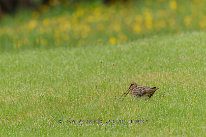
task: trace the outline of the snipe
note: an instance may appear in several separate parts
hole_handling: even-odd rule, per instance
[[[132,83],[128,89],[120,98],[125,95],[125,96],[130,93],[131,95],[131,96],[135,97],[140,98],[144,97],[149,98],[154,94],[157,89],[158,91],[158,88],[154,87],[140,86],[136,83],[134,83],[136,82]]]

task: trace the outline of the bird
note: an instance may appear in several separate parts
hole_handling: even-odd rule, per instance
[[[138,85],[136,82],[133,82],[128,89],[120,98],[125,95],[125,96],[130,93],[130,95],[136,98],[143,98],[141,97],[147,98],[151,98],[151,97],[155,92],[155,91],[159,89],[160,88],[155,87],[151,87],[143,86]]]

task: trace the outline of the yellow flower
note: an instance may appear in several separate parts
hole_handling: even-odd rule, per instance
[[[83,8],[78,8],[76,12],[76,16],[78,16],[79,17],[84,15],[84,11]]]
[[[42,23],[43,23],[44,26],[48,26],[49,24],[49,19],[45,18],[47,19],[44,19]]]
[[[95,8],[93,11],[94,15],[98,18],[99,16],[101,19],[101,12],[99,8]]]
[[[55,39],[59,39],[60,37],[60,31],[57,31],[57,29],[54,33],[54,37]]]
[[[74,16],[71,20],[72,24],[76,25],[77,23],[78,25],[78,18],[77,18]]]
[[[170,7],[172,10],[176,10],[177,9],[177,5],[176,0],[170,0]]]
[[[133,27],[134,32],[138,34],[142,32],[142,30],[141,25],[137,24],[136,23]]]
[[[69,31],[71,28],[71,26],[69,22],[64,22],[60,23],[58,27],[60,31]]]
[[[152,29],[152,23],[153,25],[152,20],[152,13],[148,11],[147,11],[143,14],[145,14],[145,24],[147,29],[150,30]]]
[[[82,28],[81,32],[82,31],[87,32],[87,33],[91,31],[91,27],[88,25],[83,25]]]
[[[199,23],[199,27],[203,29],[204,28],[206,28],[206,16],[203,16],[200,22]]]
[[[109,41],[111,45],[112,44],[116,44],[116,39],[113,37],[111,37]]]
[[[29,30],[33,30],[36,26],[37,28],[38,22],[36,20],[31,20],[27,25],[27,27]]]
[[[94,17],[90,15],[90,16],[87,17],[87,21],[90,23],[91,23],[95,21],[95,18]]]
[[[192,20],[190,16],[186,16],[184,19],[184,23],[187,27],[188,26],[191,24],[191,20]]]
[[[200,3],[200,0],[193,0],[193,1],[195,4]]]

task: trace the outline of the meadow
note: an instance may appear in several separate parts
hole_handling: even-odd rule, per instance
[[[0,23],[1,28],[0,31],[0,39],[1,43],[0,47],[0,51],[9,51],[14,50],[14,51],[26,49],[36,49],[43,48],[45,49],[59,47],[70,47],[94,45],[94,46],[108,44],[112,45],[126,43],[138,39],[155,35],[178,34],[183,32],[202,31],[206,30],[206,19],[205,12],[206,0],[189,0],[185,1],[167,0],[159,0],[155,1],[149,0],[143,1],[139,0],[139,1],[113,5],[104,5],[97,3],[81,4],[77,4],[71,7],[64,6],[53,3],[50,7],[43,5],[39,11],[21,11],[15,16],[8,16],[3,18]]]
[[[20,13],[14,17],[5,17],[1,23],[0,36],[0,122],[0,136],[192,136],[206,136],[206,92],[205,88],[206,84],[206,43],[206,33],[200,24],[202,19],[191,21],[191,27],[185,26],[184,21],[177,24],[172,29],[167,25],[163,29],[154,28],[154,23],[159,20],[153,15],[157,12],[150,12],[153,20],[149,19],[147,27],[146,16],[142,16],[142,25],[136,28],[141,28],[141,32],[127,28],[132,26],[120,18],[125,15],[125,21],[131,20],[131,25],[134,21],[132,17],[137,9],[131,9],[120,10],[121,6],[102,7],[97,4],[74,9],[65,13],[57,7],[51,7],[58,9],[50,15],[48,7],[43,7],[42,15],[36,12]],[[159,88],[151,99],[135,99],[129,96],[121,100],[117,99],[128,89],[130,83],[137,81],[140,85],[155,86]],[[104,11],[105,18],[110,17],[108,22],[98,21],[102,22],[101,31],[96,31],[95,26],[101,23],[94,21],[89,23],[83,20],[89,18],[84,16],[91,16],[95,19],[101,15],[94,16],[97,12],[89,12],[94,9]],[[175,20],[184,19],[185,15],[172,13],[179,11],[179,3],[161,0],[161,4],[166,4],[171,8],[166,8],[167,14],[172,16]],[[150,10],[156,10],[157,4],[151,4],[150,1],[145,1],[144,5]],[[124,120],[130,123],[108,123],[109,120]],[[202,2],[197,0],[191,2],[199,3],[199,10],[201,10]],[[78,15],[82,20],[69,20]],[[115,21],[120,24],[119,27],[112,27]],[[115,8],[124,13],[116,14]],[[88,123],[88,120],[96,120],[96,123]],[[166,16],[163,20],[168,21],[170,16]],[[72,120],[76,120],[80,123],[72,123]],[[144,122],[137,122],[134,120],[144,120]],[[189,13],[191,10],[187,10],[182,13]],[[118,20],[110,20],[114,16]],[[125,37],[117,37],[123,33]],[[103,123],[97,123],[98,119]],[[85,11],[91,13],[86,15]],[[61,14],[55,13],[58,10]],[[153,28],[146,28],[151,25]],[[78,39],[83,41],[79,43]],[[141,16],[137,14],[137,18]],[[80,11],[82,8],[84,12]],[[91,29],[86,28],[90,26]],[[86,35],[84,39],[82,37]]]

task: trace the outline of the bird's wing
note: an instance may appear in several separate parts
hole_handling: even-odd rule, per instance
[[[146,92],[151,93],[152,93],[158,89],[156,88],[146,87],[145,90],[146,88]]]
[[[137,86],[137,87],[132,90],[132,91],[134,95],[143,96],[145,93],[146,95],[146,88],[142,86]]]
[[[156,88],[152,88],[148,87],[147,89],[146,87],[146,94],[148,95],[149,99],[154,93],[157,89]]]

